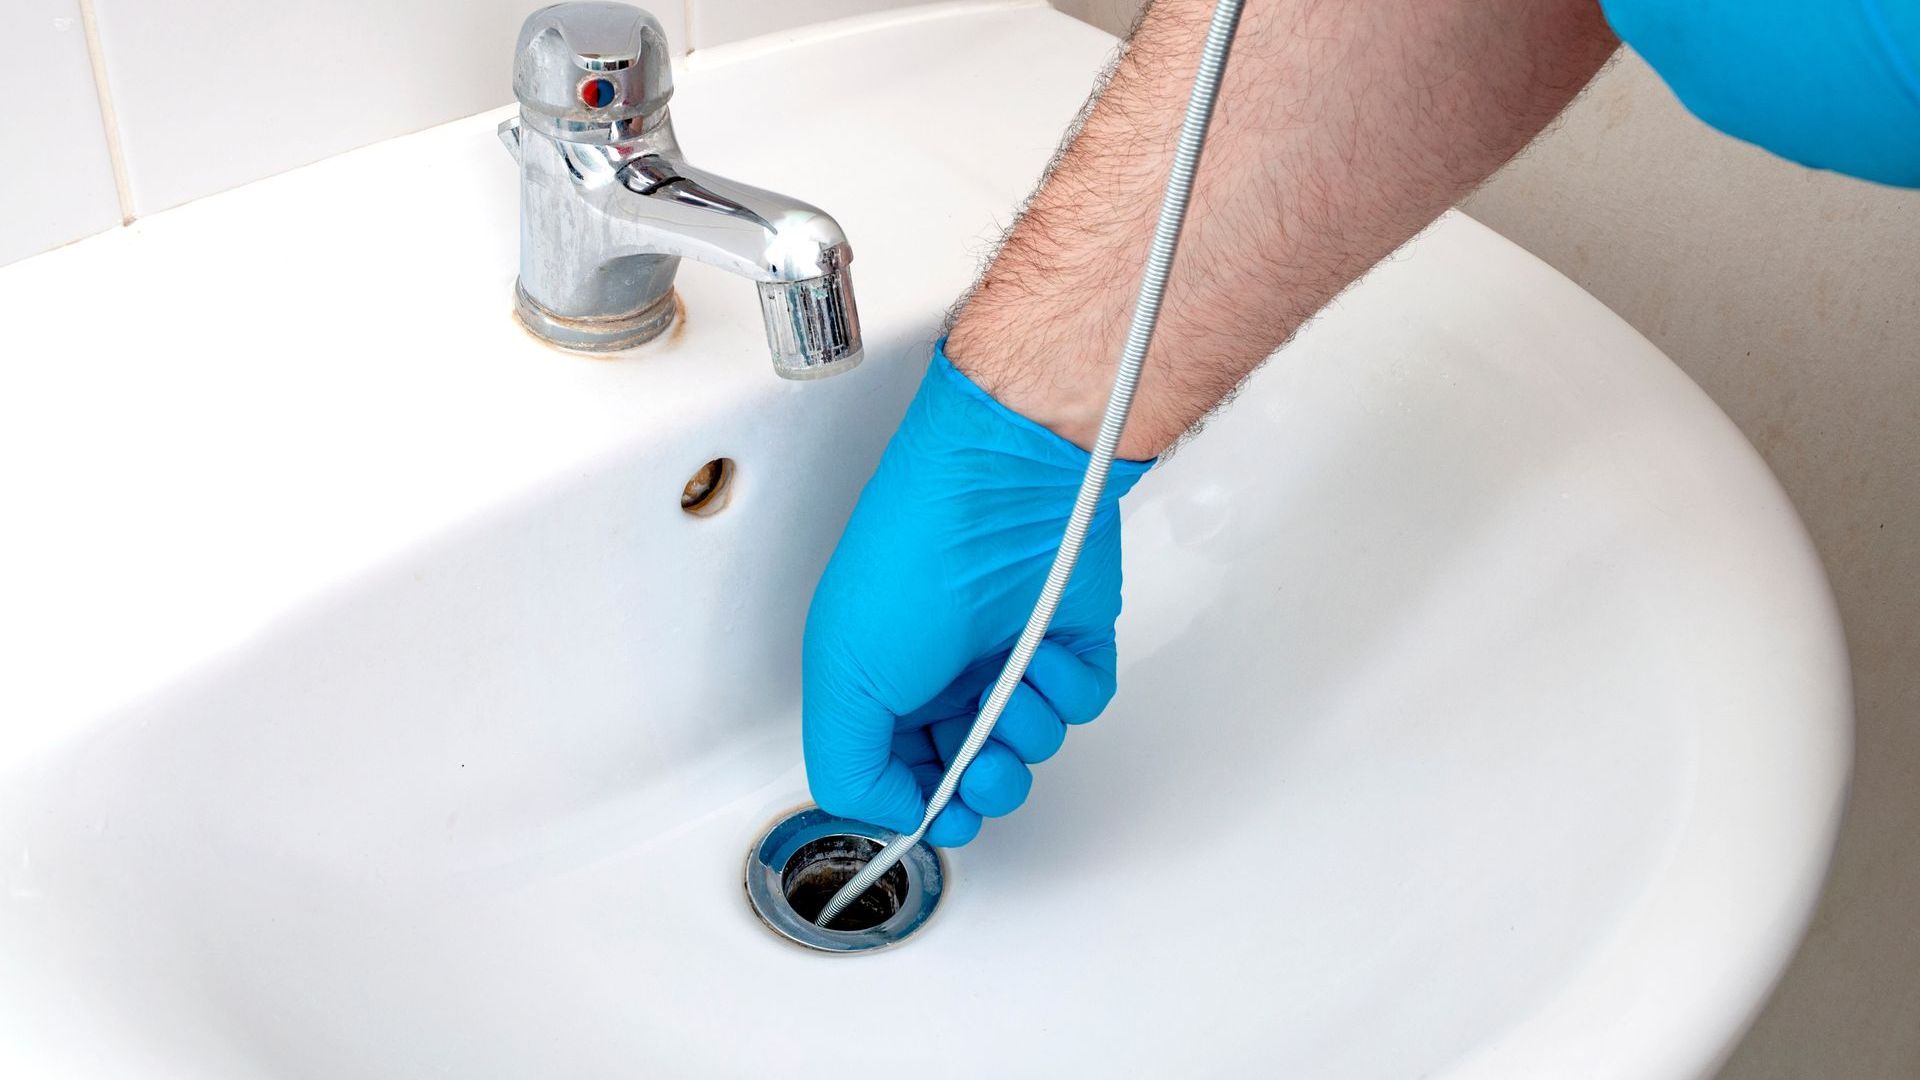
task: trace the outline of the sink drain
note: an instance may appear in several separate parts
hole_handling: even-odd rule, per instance
[[[831,952],[860,952],[886,947],[905,939],[925,924],[940,900],[944,878],[942,859],[929,847],[920,844],[874,887],[835,919],[830,928],[815,927],[812,920],[842,885],[897,834],[829,814],[813,806],[779,820],[749,854],[745,883],[749,900],[762,921],[781,936],[810,948]]]

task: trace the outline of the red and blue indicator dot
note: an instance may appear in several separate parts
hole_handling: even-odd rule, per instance
[[[587,107],[595,109],[604,108],[614,103],[615,89],[612,80],[602,77],[585,79],[580,85],[579,92],[581,100]]]

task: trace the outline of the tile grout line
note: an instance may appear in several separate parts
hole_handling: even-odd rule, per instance
[[[95,9],[95,0],[77,0],[81,14],[82,26],[102,122],[122,225],[131,224],[135,219],[135,209],[116,112],[113,103]]]

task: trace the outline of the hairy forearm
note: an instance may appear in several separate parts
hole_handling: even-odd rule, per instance
[[[1323,305],[1515,154],[1585,85],[1616,45],[1593,0],[1248,0],[1227,71],[1160,321],[1121,449],[1123,457],[1148,458],[1172,445]],[[1121,347],[1209,15],[1212,0],[1158,0],[1143,18],[1105,88],[1031,200],[954,322],[946,351],[957,367],[1009,406],[1083,446],[1091,446]]]

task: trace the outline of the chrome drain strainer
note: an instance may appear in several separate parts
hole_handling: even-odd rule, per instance
[[[827,928],[816,927],[812,921],[840,887],[897,834],[809,807],[780,819],[748,854],[745,884],[749,901],[763,922],[781,936],[809,948],[839,953],[867,951],[899,943],[925,924],[939,902],[944,885],[944,867],[937,853],[922,843]]]

